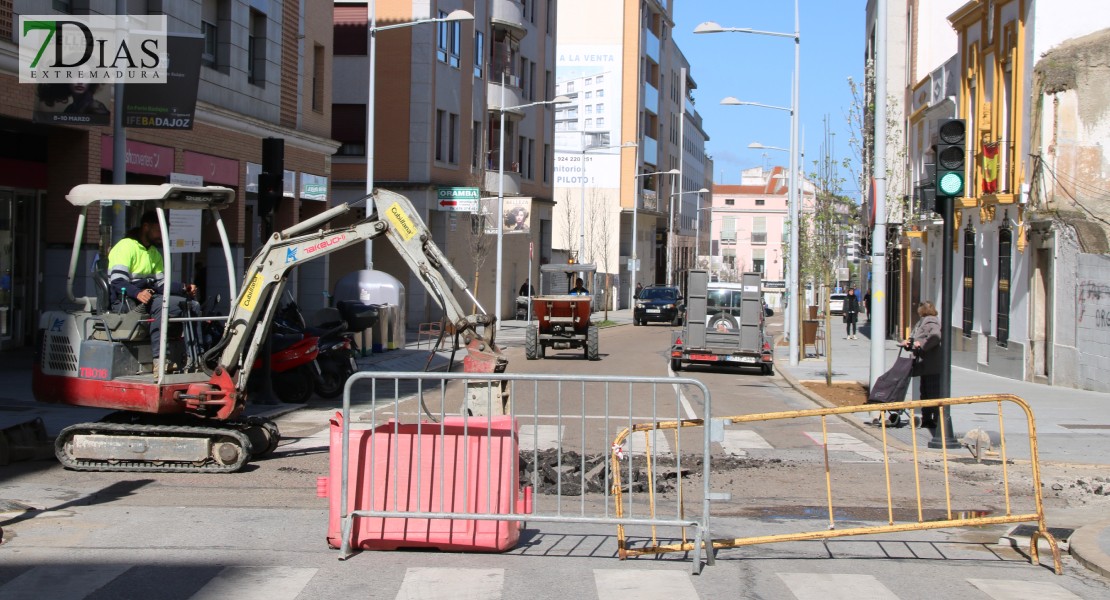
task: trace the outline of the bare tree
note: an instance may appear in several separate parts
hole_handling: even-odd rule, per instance
[[[596,188],[591,188],[587,213],[589,236],[590,262],[598,262],[603,274],[604,286],[604,292],[601,297],[605,307],[604,319],[608,321],[608,312],[610,303],[611,279],[611,265],[609,248],[613,240],[612,215],[608,208],[605,196]]]
[[[573,199],[571,190],[565,188],[563,196],[563,202],[564,210],[562,211],[563,219],[563,225],[562,229],[563,235],[563,248],[567,251],[568,258],[577,246],[577,239],[575,235],[579,226],[576,209],[577,203],[576,199]]]
[[[488,234],[487,230],[493,225],[500,226],[500,219],[490,213],[488,203],[480,203],[479,213],[470,213],[470,228],[467,235],[467,248],[474,265],[474,272],[472,284],[474,297],[478,298],[479,290],[480,274],[491,253],[495,246],[496,236]],[[471,309],[474,313],[477,308],[475,304]]]

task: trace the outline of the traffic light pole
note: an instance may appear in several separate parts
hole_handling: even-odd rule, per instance
[[[937,196],[936,201],[940,206],[944,224],[942,239],[942,277],[941,344],[940,398],[951,398],[952,317],[953,297],[953,254],[954,198]],[[928,443],[929,448],[958,448],[960,443],[955,439],[950,406],[944,412],[940,426],[944,428],[944,444],[939,436],[934,436]]]
[[[261,238],[264,244],[274,232],[274,215],[283,193],[284,167],[284,140],[280,138],[264,138],[262,150],[262,172],[259,176],[257,198],[257,210],[261,223]],[[271,331],[273,323],[265,324],[266,331],[261,351],[261,366],[252,373],[256,382],[250,399],[252,403],[266,405],[278,404],[279,400],[273,390],[271,365],[272,345]]]

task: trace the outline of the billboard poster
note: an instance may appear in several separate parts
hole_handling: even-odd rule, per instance
[[[530,197],[514,197],[512,198],[504,198],[503,203],[504,209],[501,220],[504,234],[530,233],[531,199]]]
[[[148,85],[126,84],[124,88],[123,126],[130,128],[146,128],[170,130],[191,130],[193,126],[204,40],[200,35],[170,34],[168,39],[166,77],[163,85]]]
[[[595,188],[619,189],[620,149],[601,147],[621,145],[621,45],[560,44],[558,48],[556,79],[556,95],[564,95],[572,99],[572,103],[557,106],[556,119],[554,175],[556,188],[584,186]]]
[[[112,104],[113,84],[77,82],[79,83],[39,83],[36,87],[36,94],[32,117],[34,123],[106,126],[111,124],[111,115],[108,107]]]

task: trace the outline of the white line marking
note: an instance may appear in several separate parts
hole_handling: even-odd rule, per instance
[[[225,600],[230,597],[239,600],[294,600],[317,572],[317,568],[277,567],[240,567],[227,567],[190,598],[190,600]]]
[[[407,568],[404,580],[396,596],[397,600],[500,600],[504,576],[504,569],[431,568]]]
[[[675,570],[642,570],[636,569],[608,570],[594,569],[594,576],[598,600],[628,600],[632,598],[639,600],[656,600],[697,599],[698,595],[686,572]]]
[[[791,573],[777,573],[798,600],[898,600],[898,596],[874,577],[870,575],[841,574]]]
[[[754,449],[774,449],[764,438],[754,431],[750,430],[743,430],[725,429],[724,434],[724,439],[720,443],[722,447],[729,453],[736,456],[747,456],[747,450]]]
[[[559,446],[565,427],[557,425],[521,425],[519,432],[519,445],[521,450],[525,450],[557,448]]]
[[[842,451],[853,452],[860,455],[869,461],[883,461],[883,455],[882,451],[878,450],[849,434],[843,433],[830,432],[828,434],[828,448],[830,452],[835,451]],[[818,445],[822,445],[822,436],[821,432],[805,432],[805,435]]]
[[[128,570],[131,566],[121,565],[89,565],[73,564],[64,566],[44,566],[31,569],[21,574],[0,588],[0,596],[6,600],[39,600],[47,598],[54,600],[78,600],[84,598],[110,582]]]
[[[984,593],[996,600],[1078,600],[1078,596],[1054,583],[1007,580],[979,579],[967,579],[967,581]]]

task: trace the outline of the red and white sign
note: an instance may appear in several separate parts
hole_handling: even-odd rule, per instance
[[[126,141],[126,171],[132,173],[156,175],[168,177],[173,170],[174,162],[174,149],[170,147],[159,146],[135,141]],[[114,161],[113,150],[113,136],[103,135],[101,139],[101,169],[113,170]]]

